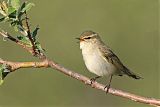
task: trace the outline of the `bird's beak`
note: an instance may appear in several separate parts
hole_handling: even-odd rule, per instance
[[[80,38],[76,37],[78,38],[74,38],[78,40],[77,44],[78,43],[80,43]]]
[[[74,38],[79,40],[81,39],[79,38]]]
[[[80,38],[74,38],[77,39],[81,42],[82,41],[84,41],[84,39]]]

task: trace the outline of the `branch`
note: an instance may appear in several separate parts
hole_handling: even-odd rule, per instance
[[[26,44],[25,44],[11,36],[9,33],[2,30],[1,29],[0,34],[3,38],[7,38],[13,42],[15,42],[15,43],[23,48],[33,55],[34,52],[32,48],[27,47]]]
[[[91,85],[91,82],[89,78],[77,73],[74,71],[68,69],[56,63],[55,62],[48,59],[44,60],[40,62],[15,62],[5,61],[1,59],[0,60],[0,64],[6,64],[10,66],[12,72],[13,71],[14,71],[21,68],[28,68],[32,67],[37,68],[46,67],[44,68],[49,67],[50,67],[59,71],[65,74],[82,82],[87,85],[91,86],[93,88],[98,89],[102,91],[106,92],[107,89],[104,90],[104,85],[97,82],[93,82]],[[113,88],[109,88],[108,94],[109,93],[113,95],[122,97],[128,99],[133,100],[133,101],[142,103],[147,104],[154,106],[160,106],[160,99],[149,98],[140,96],[133,94],[120,90],[118,90]]]
[[[5,61],[1,59],[0,60],[0,64],[5,64],[9,66],[10,66],[10,71],[13,72],[17,70],[17,69],[24,68],[38,68],[47,67],[45,68],[49,67],[48,61],[46,60],[44,60],[40,62],[17,62]]]
[[[27,35],[32,45],[33,52],[33,56],[37,55],[37,54],[34,42],[32,36],[30,29],[29,23],[28,20],[29,19],[27,15],[27,12],[25,10],[25,19],[27,31]]]

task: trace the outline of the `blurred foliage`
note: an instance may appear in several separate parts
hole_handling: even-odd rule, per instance
[[[22,42],[25,46],[32,48],[32,43],[30,42],[33,41],[35,48],[34,50],[40,53],[43,52],[44,49],[42,48],[40,43],[38,42],[36,38],[39,28],[40,27],[36,27],[34,31],[31,34],[28,20],[27,13],[31,8],[31,7],[35,5],[32,3],[23,2],[21,6],[20,0],[8,0],[7,2],[5,1],[0,2],[0,13],[2,17],[0,20],[0,22],[2,22],[9,23],[11,27],[13,27],[15,31],[20,33],[22,35],[18,36],[17,35],[17,39]],[[8,67],[7,67],[3,65],[1,66],[0,67],[1,74],[0,77],[0,84],[2,84],[4,79],[7,75],[8,73],[10,73],[5,71],[9,71]],[[24,21],[26,22],[26,26],[24,25]],[[3,38],[9,38],[7,36]],[[2,32],[4,32],[3,29]],[[30,39],[30,38],[32,39],[31,41]],[[31,37],[29,37],[30,35]]]
[[[7,23],[7,22],[9,23],[11,27],[13,27],[15,31],[20,33],[21,34],[17,36],[18,41],[19,40],[28,47],[32,47],[32,44],[29,37],[30,35],[32,39],[36,49],[35,50],[39,52],[43,52],[43,50],[40,43],[38,42],[36,38],[39,28],[38,25],[33,31],[33,32],[30,31],[30,27],[29,26],[31,25],[27,25],[28,21],[27,12],[35,5],[32,3],[24,2],[21,4],[20,0],[9,0],[6,2],[7,1],[2,1],[0,4],[0,13],[2,17],[1,19],[0,17],[0,22],[4,22]],[[24,23],[25,21],[26,25]]]
[[[120,89],[140,95],[153,97],[157,98],[160,97],[159,70],[158,57],[159,59],[158,35],[159,31],[158,24],[158,0],[93,0],[82,0],[78,1],[72,0],[46,0],[42,1],[36,0],[32,0],[36,6],[29,13],[31,25],[35,25],[38,23],[41,29],[38,34],[38,38],[42,45],[46,50],[48,57],[69,68],[87,76],[92,77],[95,75],[88,72],[83,62],[79,46],[74,38],[78,37],[85,30],[92,30],[99,33],[105,43],[110,46],[125,64],[125,65],[144,78],[143,80],[134,80],[125,76],[121,77],[113,77],[112,87]],[[91,107],[89,106],[98,107],[110,106],[119,107],[139,107],[148,107],[145,105],[141,104],[110,95],[106,95],[102,92],[91,88],[54,70],[48,69],[22,69],[7,76],[4,84],[0,87],[0,105],[3,106],[43,106],[65,106],[73,107],[78,106]],[[0,57],[7,60],[18,61],[26,61],[37,60],[25,51],[14,44],[10,42],[3,42],[1,39],[0,44]],[[13,34],[17,34],[12,29],[3,24],[0,27]],[[102,83],[107,83],[107,79],[104,77],[98,81]]]

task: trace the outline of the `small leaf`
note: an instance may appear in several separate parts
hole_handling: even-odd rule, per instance
[[[23,10],[22,9],[26,6],[26,2],[24,2],[19,9],[17,13],[18,14],[18,18],[21,19],[21,16],[25,13],[21,11]]]
[[[5,17],[1,17],[0,19],[0,23],[1,22],[5,20]]]
[[[17,25],[15,25],[14,28],[14,29],[17,33],[19,30]]]
[[[21,10],[25,7],[27,2],[24,2],[21,6],[20,10]]]
[[[0,85],[2,85],[4,81],[4,79],[3,81],[0,77]]]
[[[9,24],[12,26],[16,26],[17,24],[17,22],[15,21],[13,21]]]
[[[1,4],[1,7],[3,11],[7,12],[8,11],[8,7],[6,2],[4,0]]]
[[[4,81],[3,78],[3,70],[1,66],[0,69],[0,85],[2,85]]]
[[[25,6],[21,11],[22,13],[29,10],[34,6],[36,5],[33,3],[29,3],[26,5]]]
[[[33,37],[34,41],[36,41],[36,37],[39,29],[41,28],[37,27],[36,27],[32,34],[32,39]]]
[[[36,42],[35,45],[38,50],[39,51],[44,52],[46,50],[44,50],[39,42]]]
[[[33,46],[32,45],[28,37],[24,36],[17,36],[18,39],[22,42],[29,46]]]
[[[2,74],[2,80],[4,80],[4,79],[10,72],[10,70],[5,69]],[[8,72],[5,72],[6,71]]]
[[[15,8],[9,7],[8,10],[8,15],[9,19],[16,20],[16,12]]]
[[[6,14],[3,8],[2,4],[0,4],[0,14],[4,16],[6,16]]]
[[[12,7],[16,9],[17,11],[19,9],[20,5],[20,0],[11,0],[10,2]]]
[[[4,64],[0,66],[0,84],[1,86],[3,82],[5,77],[10,73],[10,71],[9,66],[5,64]]]
[[[8,10],[7,14],[8,12],[8,16],[9,15],[16,11],[16,9],[12,7],[9,7]]]
[[[7,5],[5,1],[4,0],[1,4],[0,2],[0,12],[3,16],[7,16],[7,14],[6,14],[8,10],[8,9]]]

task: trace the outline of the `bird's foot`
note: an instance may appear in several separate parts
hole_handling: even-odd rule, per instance
[[[105,86],[104,89],[105,90],[106,90],[106,95],[108,93],[110,88],[110,84],[109,84]],[[105,89],[107,88],[107,90]]]
[[[96,79],[95,78],[91,78],[90,81],[91,83],[89,84],[93,84],[94,81],[95,83]]]
[[[104,91],[107,87],[106,93],[106,95],[109,91],[112,79],[113,74],[112,76],[111,74],[109,82],[104,88]]]
[[[97,79],[101,77],[102,76],[98,76],[90,79],[91,83],[92,85],[94,81],[95,83],[96,79]]]

